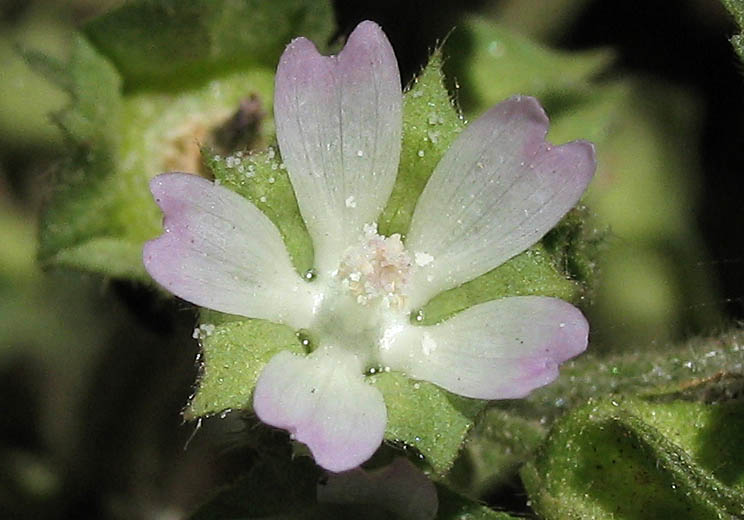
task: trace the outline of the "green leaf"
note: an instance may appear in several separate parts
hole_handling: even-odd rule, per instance
[[[735,50],[742,60],[744,60],[744,34],[741,33],[744,32],[744,1],[740,0],[720,0],[733,17],[740,30],[740,33],[732,36],[730,40]]]
[[[631,348],[622,353],[603,356],[591,351],[563,365],[558,379],[549,385],[534,391],[525,399],[492,403],[479,420],[469,435],[461,456],[447,476],[447,482],[459,491],[473,497],[480,498],[487,496],[495,488],[514,479],[521,464],[531,459],[534,451],[542,442],[553,422],[568,410],[584,404],[587,399],[623,395],[637,395],[656,400],[668,400],[670,395],[681,400],[703,399],[709,401],[719,396],[730,398],[742,389],[733,382],[740,381],[744,371],[744,351],[740,346],[744,340],[744,333],[735,330],[713,337],[699,338],[680,344],[667,344],[660,347],[639,349]]]
[[[149,281],[141,260],[142,244],[161,233],[161,215],[148,189],[149,179],[162,171],[176,170],[197,172],[202,164],[198,141],[207,141],[211,131],[230,117],[245,96],[252,94],[263,100],[271,99],[272,77],[268,72],[257,71],[232,74],[175,95],[152,92],[143,92],[121,98],[117,72],[81,37],[69,68],[74,89],[71,94],[74,103],[58,118],[69,139],[71,156],[56,178],[55,189],[42,217],[39,256],[43,263],[103,273],[110,276]],[[272,130],[271,125],[264,125],[261,136]]]
[[[70,154],[59,173],[54,190],[42,216],[39,256],[43,262],[54,263],[54,256],[63,250],[77,246],[97,236],[115,235],[121,232],[114,220],[115,193],[105,187],[106,180],[115,169],[115,153],[119,142],[118,127],[120,123],[122,104],[119,95],[119,76],[111,65],[91,47],[84,38],[80,37],[75,42],[72,58],[67,69],[68,81],[73,104],[58,116],[57,120],[69,142]]]
[[[11,21],[4,17],[0,34],[0,61],[3,65],[3,80],[0,84],[0,140],[6,155],[9,148],[21,149],[34,156],[53,147],[52,154],[58,154],[61,143],[59,132],[48,116],[50,112],[59,110],[66,104],[66,96],[63,87],[47,80],[48,74],[38,74],[42,70],[51,71],[59,61],[46,55],[43,59],[38,59],[40,53],[29,49],[41,49],[56,56],[69,54],[74,34],[67,21],[60,18],[59,13],[48,3],[36,5]]]
[[[598,50],[579,52],[562,52],[549,49],[481,17],[472,16],[464,19],[449,37],[446,48],[451,50],[447,65],[448,76],[456,79],[463,88],[459,91],[461,105],[467,114],[479,114],[492,105],[514,94],[537,96],[551,108],[558,106],[566,99],[589,90],[591,79],[607,68],[613,60],[613,54],[607,50]]]
[[[95,45],[114,62],[123,75],[127,89],[153,85],[162,88],[181,88],[186,82],[239,69],[256,68],[274,68],[282,51],[292,38],[302,35],[324,46],[333,34],[334,24],[332,8],[329,1],[279,0],[268,2],[257,0],[141,0],[130,2],[86,24],[85,31]]]
[[[704,519],[737,518],[744,514],[744,495],[731,484],[741,483],[744,461],[740,454],[740,440],[744,430],[744,410],[740,402],[731,402],[710,404],[684,401],[655,402],[645,398],[616,398],[592,401],[557,422],[535,461],[524,468],[522,475],[536,512],[548,520],[573,517],[602,519],[619,518],[627,519],[688,518]]]

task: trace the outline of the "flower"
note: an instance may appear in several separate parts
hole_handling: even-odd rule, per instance
[[[361,22],[337,56],[322,57],[310,41],[301,37],[288,44],[277,69],[274,111],[278,144],[315,250],[315,279],[309,283],[295,271],[278,230],[263,213],[240,195],[200,177],[179,173],[162,174],[151,181],[151,190],[164,215],[164,234],[144,245],[144,265],[153,278],[171,292],[197,305],[246,317],[266,319],[310,332],[317,344],[307,356],[280,351],[264,367],[254,391],[253,408],[263,422],[289,431],[295,439],[306,444],[320,466],[337,473],[357,466],[369,458],[381,444],[388,416],[381,393],[364,379],[371,368],[399,371],[463,396],[482,399],[519,398],[556,378],[559,364],[583,351],[587,346],[588,324],[578,309],[559,299],[535,296],[513,297],[478,304],[433,327],[411,324],[410,314],[433,296],[482,275],[534,244],[575,205],[595,172],[593,145],[578,141],[555,147],[544,141],[549,121],[535,98],[515,96],[498,105],[465,128],[439,162],[418,201],[407,236],[380,236],[375,223],[391,192],[396,177],[401,146],[402,94],[396,59],[387,38],[375,23]]]

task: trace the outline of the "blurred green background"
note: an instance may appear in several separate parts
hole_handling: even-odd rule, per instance
[[[445,65],[461,109],[469,120],[514,92],[539,96],[551,117],[554,143],[582,137],[597,142],[599,170],[585,201],[591,212],[593,226],[607,235],[597,283],[584,305],[592,323],[591,350],[602,354],[647,350],[700,333],[715,333],[744,318],[744,247],[739,226],[744,220],[740,176],[744,168],[744,94],[739,64],[726,39],[735,31],[730,18],[717,1],[693,0],[639,4],[585,0],[338,2],[334,4],[339,36],[347,34],[362,18],[380,22],[396,50],[405,82],[418,72],[436,43],[445,41]],[[28,67],[22,52],[31,49],[64,59],[70,54],[76,28],[93,17],[116,7],[122,1],[0,1],[0,286],[0,462],[0,512],[6,518],[179,518],[202,500],[206,490],[239,467],[241,458],[223,456],[243,426],[237,419],[209,421],[195,434],[195,423],[183,424],[179,413],[189,396],[196,373],[197,344],[190,338],[196,317],[186,305],[163,300],[146,287],[124,281],[58,269],[42,271],[36,260],[38,213],[49,196],[52,178],[69,146],[49,116],[69,103],[68,95]]]

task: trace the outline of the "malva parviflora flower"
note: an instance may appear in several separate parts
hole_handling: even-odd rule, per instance
[[[515,96],[495,106],[459,134],[434,171],[418,201],[407,236],[380,236],[375,223],[390,195],[397,175],[402,133],[402,91],[396,59],[387,38],[376,24],[366,21],[353,30],[344,49],[336,56],[321,56],[309,40],[297,37],[284,51],[277,70],[274,109],[278,144],[313,245],[316,277],[310,282],[296,273],[277,227],[259,210],[242,196],[198,176],[172,172],[155,177],[150,188],[164,215],[164,234],[144,245],[144,264],[153,278],[172,293],[199,306],[247,317],[269,320],[310,332],[316,343],[307,356],[280,351],[264,367],[254,392],[253,409],[263,422],[284,429],[308,446],[318,464],[334,472],[350,469],[367,460],[381,444],[387,419],[382,393],[364,380],[371,368],[397,371],[463,396],[489,400],[521,397],[556,378],[559,364],[585,350],[589,326],[579,310],[560,299],[534,296],[510,297],[478,304],[432,327],[413,324],[410,315],[435,295],[486,273],[537,242],[576,204],[595,172],[593,145],[581,140],[555,147],[545,141],[548,120],[535,98]]]

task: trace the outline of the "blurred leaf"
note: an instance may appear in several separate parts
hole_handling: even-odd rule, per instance
[[[527,465],[522,473],[535,510],[547,520],[571,517],[594,518],[652,519],[677,517],[702,519],[736,518],[744,513],[744,494],[729,486],[739,480],[744,469],[744,460],[740,455],[740,440],[744,430],[744,409],[741,402],[707,403],[680,401],[660,402],[646,399],[617,397],[605,400],[594,400],[558,421],[534,462]]]
[[[622,346],[630,342],[662,341],[709,328],[719,320],[716,299],[706,264],[706,253],[689,209],[695,205],[698,176],[697,135],[698,121],[696,101],[688,93],[654,81],[639,79],[627,79],[622,82],[597,87],[594,92],[577,103],[572,111],[562,113],[552,121],[551,135],[557,142],[587,136],[597,144],[598,172],[584,199],[595,214],[595,222],[612,230],[602,260],[602,281],[591,317],[596,334],[595,344]]]
[[[451,471],[447,476],[447,483],[469,496],[476,498],[484,498],[493,490],[513,479],[524,462],[530,459],[534,451],[544,439],[546,434],[546,426],[537,419],[523,418],[507,409],[489,408],[479,418],[476,425],[470,433],[461,454]]]
[[[172,89],[178,89],[193,80],[240,69],[264,68],[273,69],[286,44],[296,36],[305,36],[323,46],[329,41],[334,29],[333,11],[328,1],[280,0],[269,2],[258,0],[139,0],[125,5],[88,23],[84,31],[95,45],[111,59],[121,73],[127,89],[148,86]]]
[[[732,36],[730,40],[735,50],[742,60],[744,60],[744,34],[741,33],[744,31],[744,1],[740,0],[720,0],[733,17],[740,30],[740,33]]]
[[[52,7],[32,5],[21,19],[12,24],[0,22],[0,61],[3,65],[3,73],[0,82],[0,142],[3,146],[31,150],[36,154],[51,147],[57,148],[61,143],[59,132],[50,119],[49,114],[64,107],[66,95],[59,85],[52,84],[28,67],[28,49],[41,49],[58,57],[68,51],[74,34],[72,30]]]
[[[576,19],[580,17],[591,0],[505,0],[503,1],[490,3],[490,18],[497,20],[503,25],[523,35],[528,36],[538,41],[558,39],[564,35],[567,29],[572,29]]]
[[[128,4],[91,23],[86,34],[101,36],[101,51],[79,36],[64,78],[59,78],[59,68],[34,58],[56,83],[69,85],[72,105],[57,118],[69,140],[68,159],[62,167],[41,223],[40,259],[47,265],[57,265],[102,273],[110,276],[149,281],[141,260],[142,243],[161,232],[160,213],[149,192],[147,181],[157,173],[174,170],[207,173],[202,164],[200,146],[220,146],[219,141],[248,98],[254,107],[251,146],[265,145],[273,133],[272,110],[273,74],[271,68],[291,36],[305,33],[326,40],[332,29],[329,7],[324,3],[287,0],[282,6],[262,3],[260,9],[250,1],[226,1],[218,3],[194,1],[184,5],[166,1],[146,1]],[[108,53],[124,69],[124,82],[132,79],[126,74],[155,74],[158,81],[170,76],[176,89],[169,92],[156,90],[122,91],[120,72],[104,57]],[[269,17],[275,22],[258,31],[236,30],[236,25],[252,24]],[[198,42],[199,32],[181,24],[187,19],[213,36]],[[175,38],[172,32],[185,29],[195,40]],[[258,35],[268,30],[273,34],[269,49]],[[182,82],[187,69],[200,72],[200,76]],[[179,50],[182,54],[164,62],[166,53]],[[132,72],[122,63],[139,63]],[[153,31],[152,26],[160,26],[162,31]],[[137,25],[145,17],[148,23]],[[276,30],[279,25],[287,34]]]
[[[546,48],[501,26],[480,17],[472,16],[464,19],[447,41],[446,49],[454,49],[448,53],[447,74],[461,85],[459,100],[466,113],[478,115],[490,106],[515,94],[536,96],[549,106],[552,100],[565,98],[589,91],[591,79],[607,68],[613,60],[613,54],[607,50],[576,52],[560,52]]]

